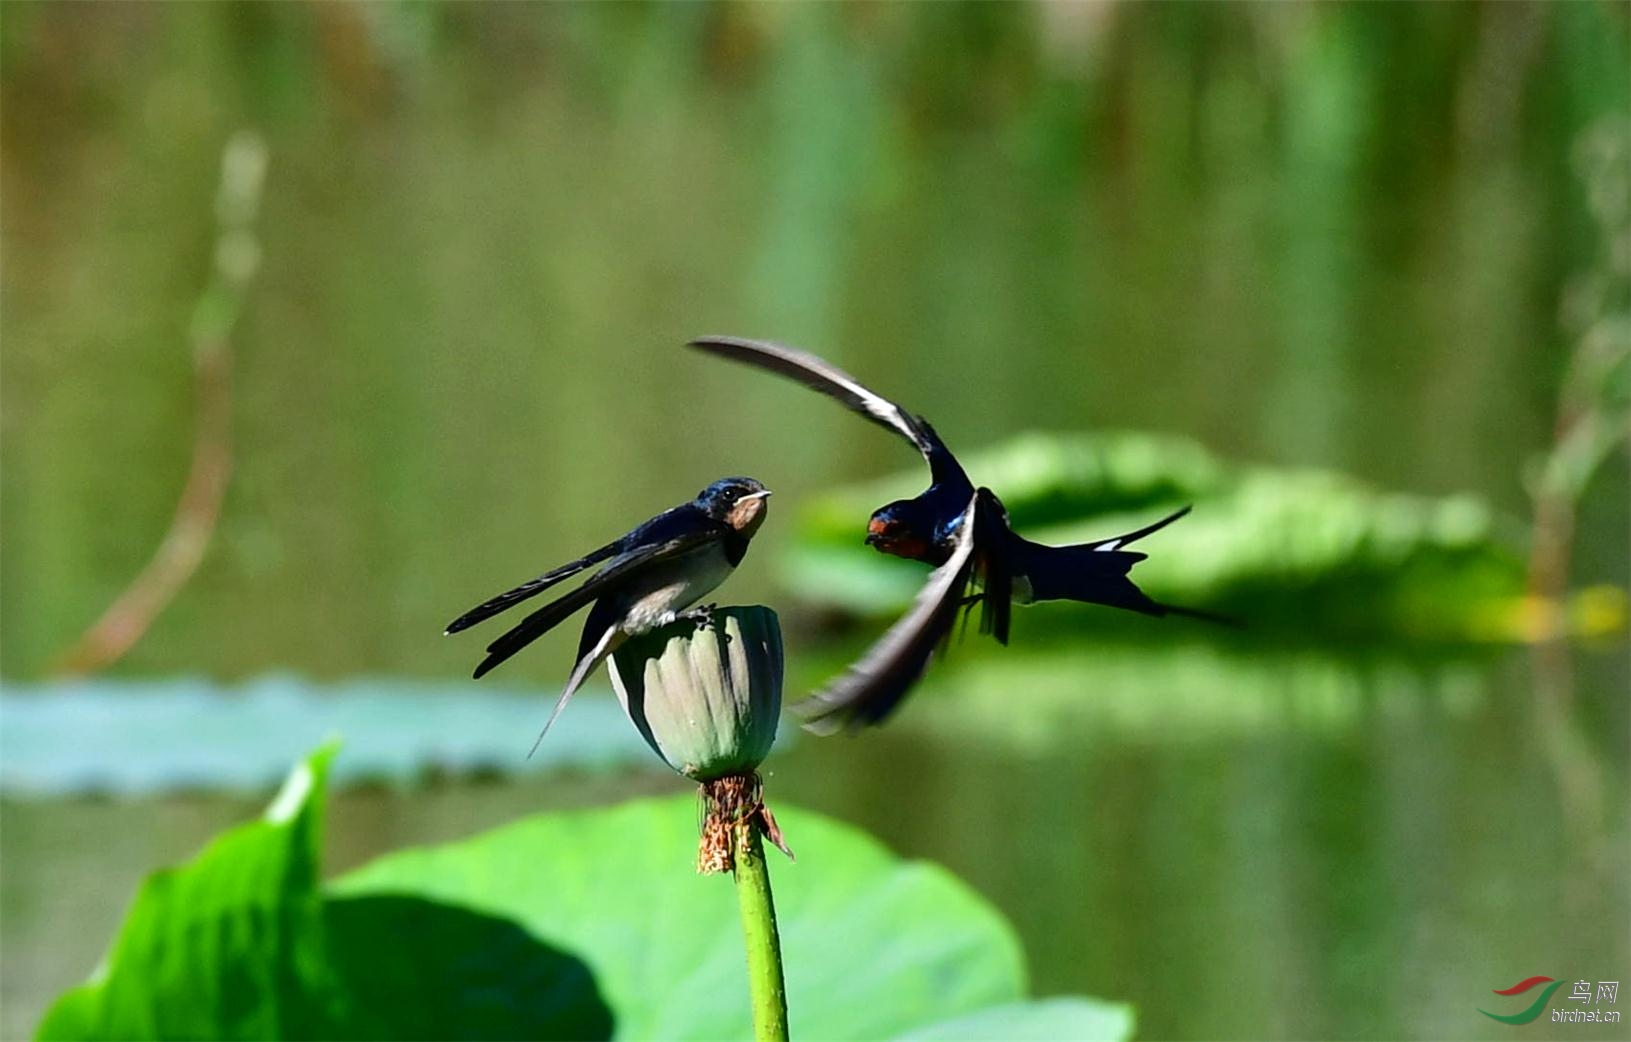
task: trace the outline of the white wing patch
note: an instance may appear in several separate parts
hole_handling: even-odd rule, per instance
[[[741,362],[757,365],[790,377],[816,390],[835,398],[903,436],[928,459],[932,448],[916,425],[899,405],[868,389],[848,373],[805,351],[778,343],[726,336],[709,336],[690,341],[692,346]]]

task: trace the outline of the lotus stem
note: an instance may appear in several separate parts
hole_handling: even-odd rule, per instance
[[[789,1037],[783,967],[773,899],[764,853],[765,838],[790,858],[794,857],[763,797],[762,783],[756,769],[773,746],[780,709],[784,666],[779,622],[774,612],[761,606],[715,609],[706,626],[687,619],[628,641],[612,657],[611,676],[625,711],[652,749],[674,770],[699,782],[702,814],[697,863],[698,873],[734,875],[744,933],[754,1035],[758,1042],[785,1042]]]
[[[783,966],[774,903],[762,841],[759,815],[753,815],[737,822],[734,846],[734,872],[744,933],[755,1039],[759,1042],[786,1042],[789,1038]]]

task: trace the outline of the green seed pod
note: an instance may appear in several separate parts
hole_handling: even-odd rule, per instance
[[[751,774],[772,749],[781,706],[784,661],[777,613],[764,606],[717,608],[710,624],[702,626],[685,619],[627,641],[612,655],[610,674],[626,713],[650,746],[676,771],[698,782],[708,782],[728,776]]]

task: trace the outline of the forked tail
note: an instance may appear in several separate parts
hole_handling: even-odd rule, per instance
[[[1191,508],[1187,506],[1154,523],[1124,535],[1086,543],[1055,547],[1033,542],[1016,535],[1012,536],[1017,569],[1028,580],[1033,600],[1069,600],[1103,605],[1157,617],[1177,615],[1238,627],[1238,621],[1209,611],[1166,604],[1150,598],[1128,576],[1132,567],[1148,555],[1122,548],[1163,528],[1187,514]]]

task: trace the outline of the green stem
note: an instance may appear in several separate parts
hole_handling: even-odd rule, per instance
[[[757,819],[751,818],[737,824],[734,861],[735,877],[744,932],[755,1035],[756,1042],[785,1042],[789,1038],[784,980],[780,946],[772,893]]]

